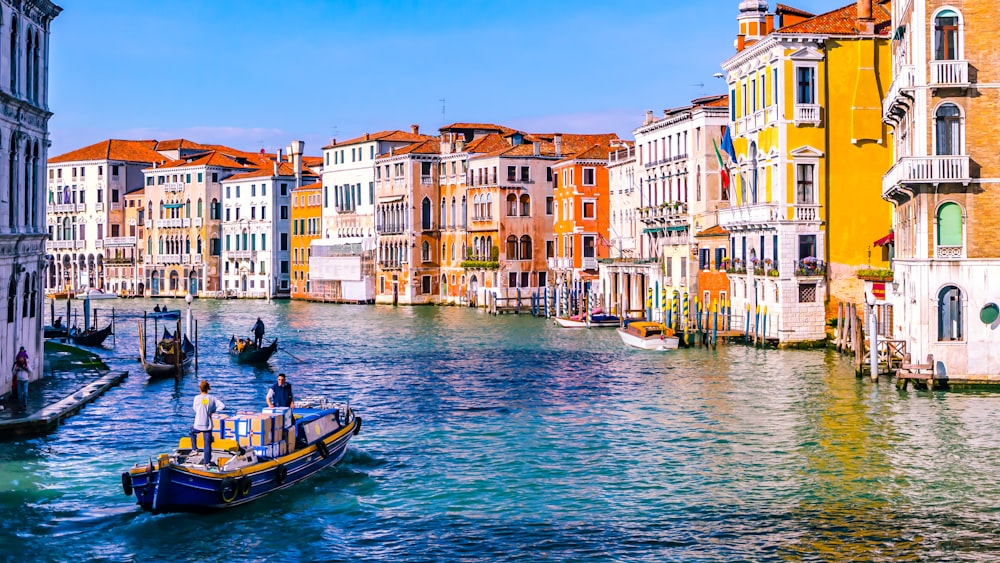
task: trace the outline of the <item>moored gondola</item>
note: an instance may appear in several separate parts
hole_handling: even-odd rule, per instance
[[[180,377],[193,364],[195,356],[195,346],[185,335],[180,339],[165,328],[161,340],[157,343],[153,361],[147,361],[145,350],[145,337],[140,323],[140,360],[146,373],[152,378],[167,377]],[[179,344],[180,348],[179,352],[175,350]]]
[[[76,344],[82,346],[93,346],[91,347],[101,346],[108,336],[112,334],[113,325],[110,322],[104,329],[96,330],[96,329],[80,332],[74,330],[69,332],[68,337]]]
[[[267,363],[270,358],[278,349],[278,339],[276,338],[268,345],[261,348],[257,348],[251,339],[243,340],[244,344],[241,346],[235,335],[231,339],[228,349],[230,356],[234,358],[238,364],[262,364]]]

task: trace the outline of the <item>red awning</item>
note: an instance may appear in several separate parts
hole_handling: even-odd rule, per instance
[[[894,239],[894,232],[890,231],[887,235],[873,242],[873,246],[884,246],[893,243]]]

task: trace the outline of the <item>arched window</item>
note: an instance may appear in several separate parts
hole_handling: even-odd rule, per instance
[[[191,203],[190,199],[187,199],[185,205],[185,218],[191,218]]]
[[[939,341],[954,341],[963,340],[963,301],[960,289],[950,285],[941,289],[938,295],[938,315]]]
[[[451,260],[453,263],[456,259],[456,247],[455,243],[452,243],[451,248]]]
[[[440,214],[439,216],[440,228],[443,229],[447,227],[446,214],[446,198],[442,197],[440,204]]]
[[[215,197],[211,202],[210,209],[210,219],[216,220],[220,219],[221,215],[221,209],[218,201]]]
[[[511,216],[517,216],[517,196],[512,193],[507,195],[506,200],[506,215],[510,217]]]
[[[429,198],[425,197],[422,201],[421,208],[421,226],[423,230],[431,230],[431,202]]]
[[[935,155],[962,155],[961,115],[958,107],[951,103],[945,103],[938,107],[935,113]]]
[[[518,260],[518,241],[516,236],[510,235],[507,239],[506,252],[508,260]]]
[[[31,283],[30,314],[29,316],[33,318],[36,316],[36,303],[38,283],[37,274],[32,272],[31,276]]]
[[[531,237],[527,235],[523,235],[520,240],[520,251],[519,255],[521,260],[532,260],[532,244]]]
[[[185,237],[185,254],[190,254],[191,250],[190,237]]]
[[[522,194],[520,198],[520,205],[521,209],[520,211],[520,215],[525,217],[530,216],[530,196],[527,194]]]
[[[421,260],[425,262],[430,261],[430,246],[428,242],[424,241],[421,246]]]
[[[492,218],[492,197],[491,193],[486,195],[485,210],[485,217]]]
[[[199,236],[197,239],[197,247],[196,254],[201,255],[203,251],[202,248],[202,238]]]
[[[959,58],[959,16],[954,10],[946,9],[938,13],[934,20],[934,60],[955,60]]]
[[[16,96],[17,92],[16,88],[18,75],[19,58],[18,55],[18,34],[17,15],[13,14],[11,20],[10,44],[9,55],[10,59],[9,70],[10,78],[9,85],[10,92]]]
[[[10,323],[14,321],[16,308],[16,301],[17,285],[15,276],[11,275],[11,276],[8,288],[7,309],[7,322]]]
[[[959,205],[953,202],[949,202],[940,206],[937,213],[937,246],[956,247],[961,247],[963,243],[962,209]]]
[[[24,292],[23,299],[21,303],[21,317],[28,318],[28,302],[31,301],[31,280],[27,279],[32,276],[24,276]]]
[[[202,219],[203,215],[203,203],[202,199],[199,198],[197,202],[197,217]]]
[[[462,228],[467,228],[466,216],[467,218],[467,203],[466,196],[463,195],[461,202],[461,224]]]
[[[751,191],[750,196],[750,203],[757,204],[758,182],[758,172],[757,165],[758,167],[757,148],[756,143],[751,142],[749,153],[750,159],[750,167],[751,165],[750,173],[751,177],[750,186]]]
[[[452,226],[457,228],[458,224],[458,221],[456,203],[456,199],[457,198],[453,197],[451,202],[451,206]]]

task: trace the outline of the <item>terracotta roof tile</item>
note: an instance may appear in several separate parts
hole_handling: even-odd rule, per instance
[[[465,144],[463,151],[475,153],[487,153],[505,149],[511,146],[508,140],[499,134],[493,133],[475,139]]]
[[[154,150],[158,142],[154,140],[124,140],[110,139],[60,155],[49,158],[48,163],[55,163],[98,160],[117,160],[129,162],[150,163],[161,161],[165,158]]]
[[[419,143],[415,143],[394,149],[392,155],[397,156],[403,154],[441,154],[441,142],[435,137]]]
[[[815,14],[796,8],[789,6],[784,4],[778,3],[775,8],[775,14],[780,14],[778,15],[786,14],[804,17],[809,18],[813,17]]]
[[[723,236],[730,234],[726,229],[718,225],[715,225],[699,232],[694,235],[696,237]]]
[[[779,29],[774,33],[785,34],[852,35],[857,35],[861,34],[857,12],[857,3],[851,4],[791,25]],[[872,14],[874,21],[874,31],[876,35],[888,35],[891,27],[891,15],[883,4],[872,4]]]
[[[440,131],[445,132],[453,130],[479,130],[499,132],[504,135],[515,133],[517,131],[508,127],[500,125],[485,123],[471,123],[459,122],[441,127]]]
[[[438,137],[397,130],[388,130],[375,133],[370,133],[351,139],[324,146],[323,149],[327,149],[366,142],[377,141],[386,141],[419,142],[431,139],[435,139]]]
[[[304,191],[313,190],[317,191],[321,190],[323,185],[322,182],[314,182],[316,183],[305,184],[301,186],[295,188],[291,191]]]
[[[261,164],[259,168],[249,171],[235,174],[225,179],[225,181],[236,180],[241,180],[255,178],[270,178],[275,176],[274,171],[273,160],[269,163]],[[282,161],[278,166],[278,172],[277,176],[290,177],[294,177],[295,172],[293,163]],[[318,177],[315,172],[307,168],[303,168],[302,173],[303,177],[311,179]]]

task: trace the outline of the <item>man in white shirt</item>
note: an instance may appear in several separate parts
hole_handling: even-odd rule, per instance
[[[200,384],[200,394],[194,398],[193,407],[195,414],[195,419],[190,432],[192,450],[196,449],[198,434],[202,434],[204,447],[203,464],[208,467],[211,462],[212,443],[213,439],[212,432],[212,414],[224,409],[225,405],[222,401],[209,394],[210,387],[209,382],[203,380]]]

